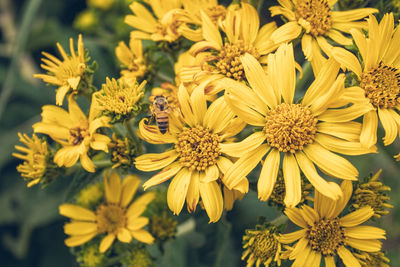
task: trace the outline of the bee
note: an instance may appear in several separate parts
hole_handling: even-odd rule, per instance
[[[162,134],[165,134],[169,128],[169,110],[170,108],[167,101],[166,97],[165,97],[161,95],[157,95],[159,96],[155,96],[152,106],[152,118],[155,118],[156,123],[159,130]]]

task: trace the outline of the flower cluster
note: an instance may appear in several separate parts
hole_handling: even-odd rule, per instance
[[[98,89],[93,81],[96,63],[89,64],[90,59],[79,34],[77,52],[70,38],[70,55],[57,43],[62,59],[44,52],[42,68],[49,73],[34,76],[57,87],[56,105],[43,105],[41,121],[34,124],[32,138],[20,133],[20,139],[27,147],[15,146],[22,154],[13,155],[25,161],[17,168],[29,185],[52,182],[59,173],[76,173],[81,186],[73,198],[59,207],[60,214],[71,219],[64,227],[67,247],[78,247],[77,258],[86,266],[111,265],[107,252],[119,255],[122,266],[152,266],[154,260],[146,248],[155,241],[161,248],[165,242],[180,235],[186,225],[173,216],[183,213],[196,213],[213,223],[226,220],[224,212],[234,209],[235,202],[250,196],[249,191],[254,190],[259,200],[278,207],[282,215],[275,220],[247,230],[243,238],[243,260],[247,260],[247,266],[278,264],[292,260],[294,266],[319,266],[323,257],[326,267],[332,267],[342,263],[346,266],[385,266],[388,261],[381,249],[380,239],[386,239],[386,230],[373,226],[361,225],[372,217],[378,219],[388,213],[390,188],[378,180],[381,171],[363,182],[358,181],[359,171],[351,161],[362,155],[379,156],[379,121],[384,131],[383,143],[386,147],[394,142],[400,131],[400,28],[396,27],[393,14],[385,14],[379,24],[374,14],[380,11],[372,7],[337,11],[336,1],[320,0],[280,0],[268,10],[257,9],[246,1],[236,1],[227,7],[213,0],[145,0],[132,2],[123,17],[126,24],[134,28],[126,37],[129,45],[119,39],[115,44],[115,58],[121,63],[118,78],[104,77],[105,83]],[[144,191],[157,186],[160,191],[143,193],[132,203],[136,193],[146,172],[155,172],[141,184]],[[91,7],[104,10],[111,9],[115,1],[89,1]],[[302,229],[289,233],[283,231],[289,220]],[[68,101],[68,111],[61,107],[66,97]],[[283,25],[271,19],[283,17]],[[101,171],[104,175],[103,183],[98,177]],[[158,184],[168,184],[166,191]],[[272,22],[263,24],[265,16]]]

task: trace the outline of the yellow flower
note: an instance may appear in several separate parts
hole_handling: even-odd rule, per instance
[[[218,221],[222,213],[223,207],[223,200],[220,185],[225,183],[223,175],[233,164],[231,160],[222,154],[221,147],[225,139],[234,136],[244,128],[245,124],[232,113],[222,97],[216,100],[208,107],[204,93],[204,83],[195,88],[190,97],[185,87],[181,85],[178,91],[178,98],[183,118],[183,122],[170,113],[169,130],[166,134],[161,134],[156,126],[147,125],[144,120],[140,121],[138,135],[149,143],[158,144],[174,143],[174,148],[160,154],[145,154],[136,158],[135,165],[138,170],[147,171],[164,169],[143,184],[145,189],[164,182],[173,177],[168,190],[167,198],[168,206],[175,214],[179,214],[186,200],[189,212],[194,211],[201,197],[206,211],[212,223]],[[248,190],[248,181],[244,176],[234,189],[246,194]]]
[[[78,49],[76,53],[72,38],[70,38],[70,51],[71,55],[67,55],[61,45],[57,42],[57,46],[61,54],[63,59],[61,60],[46,52],[41,53],[47,58],[42,58],[43,63],[41,67],[49,72],[46,74],[35,74],[34,77],[39,78],[48,83],[53,84],[59,87],[56,93],[56,104],[62,106],[65,95],[72,89],[75,93],[86,69],[86,61],[84,51],[84,45],[82,39],[82,35],[79,35],[78,42]]]
[[[351,181],[343,181],[341,187],[344,195],[335,201],[315,191],[314,209],[304,204],[301,208],[286,208],[285,213],[291,221],[304,229],[282,235],[279,239],[281,243],[289,244],[299,240],[294,246],[288,259],[295,260],[292,266],[320,266],[321,257],[323,256],[325,260],[325,266],[330,267],[335,267],[335,256],[339,256],[347,267],[361,267],[360,263],[354,255],[348,250],[348,246],[362,251],[371,252],[376,252],[380,251],[382,243],[376,239],[385,239],[385,230],[371,226],[358,226],[369,219],[374,213],[372,209],[367,206],[346,215],[342,217],[338,217],[345,207],[352,194],[352,186]]]
[[[227,11],[226,7],[222,5],[219,5],[217,0],[187,0],[183,2],[183,8],[184,12],[180,14],[182,15],[181,20],[184,22],[179,29],[179,32],[186,38],[195,42],[203,41],[202,27],[201,11],[205,12],[214,24],[217,25],[225,19]],[[196,26],[197,28],[193,30],[193,26]]]
[[[360,30],[354,29],[350,31],[363,59],[363,64],[352,54],[346,50],[337,48],[333,50],[338,60],[345,66],[358,76],[360,83],[359,87],[348,88],[349,93],[360,89],[364,95],[360,97],[360,101],[369,101],[375,108],[363,116],[363,126],[360,139],[362,144],[369,148],[377,142],[377,137],[378,117],[385,131],[385,136],[383,140],[384,145],[389,145],[394,142],[399,132],[400,122],[400,116],[398,112],[400,111],[400,51],[397,46],[400,42],[400,27],[394,28],[394,21],[393,14],[385,14],[379,25],[374,16],[370,16],[368,20],[368,38]]]
[[[146,84],[146,81],[144,81],[139,85],[135,79],[131,80],[125,79],[119,79],[118,81],[113,78],[112,79],[106,78],[106,83],[102,85],[102,90],[93,94],[100,107],[105,112],[104,114],[111,117],[111,123],[118,121],[131,118],[131,117],[135,116],[140,109],[139,101],[143,97],[144,93],[143,89]]]
[[[114,5],[115,1],[116,0],[87,0],[87,4],[88,6],[98,8],[103,10],[107,10],[111,8]]]
[[[120,139],[115,135],[117,134],[113,133],[111,141],[108,145],[110,151],[111,161],[115,164],[112,166],[112,170],[121,166],[123,168],[130,168],[133,164],[133,158],[135,157],[136,153],[136,145],[126,137],[124,139]]]
[[[176,9],[180,9],[182,5],[181,0],[171,0],[167,1],[157,0],[146,0],[145,2],[150,5],[156,17],[156,18],[141,4],[137,2],[131,3],[130,8],[135,15],[127,15],[124,22],[138,30],[131,31],[131,38],[136,39],[149,39],[157,42],[160,41],[173,42],[177,40],[180,36],[178,29],[181,24],[176,13]]]
[[[253,55],[258,61],[263,62],[264,56],[278,47],[269,39],[276,26],[274,22],[266,24],[261,29],[257,11],[250,4],[242,3],[242,8],[235,10],[229,10],[227,14],[222,28],[226,38],[223,37],[218,28],[202,10],[202,28],[204,40],[193,45],[189,51],[197,58],[198,66],[188,66],[182,70],[181,76],[182,82],[202,81],[206,80],[215,85],[206,92],[211,95],[223,90],[224,86],[216,86],[214,82],[222,78],[226,77],[241,81],[245,79],[243,66],[239,58],[246,53]]]
[[[148,218],[140,216],[154,197],[154,193],[147,193],[141,196],[131,204],[130,203],[140,183],[140,179],[134,175],[128,175],[122,182],[117,172],[114,172],[109,175],[105,174],[104,178],[105,202],[99,205],[95,212],[80,206],[71,204],[62,204],[59,208],[60,214],[72,219],[72,221],[64,225],[64,232],[71,236],[65,240],[65,244],[69,247],[79,246],[89,241],[97,235],[107,234],[102,240],[99,247],[100,252],[105,252],[112,244],[116,237],[122,242],[129,243],[133,238],[141,242],[149,244],[153,243],[154,239],[147,231],[142,229],[149,222]]]
[[[280,267],[281,260],[280,262],[281,244],[279,241],[277,233],[278,231],[276,227],[272,226],[268,227],[262,226],[257,225],[256,229],[251,229],[253,230],[246,229],[246,233],[243,237],[243,247],[244,251],[241,259],[243,260],[248,256],[246,267],[251,267],[255,264],[258,267],[262,264],[267,267],[272,263],[270,262],[276,262]]]
[[[136,79],[141,78],[145,75],[147,68],[144,61],[143,54],[142,41],[137,39],[131,38],[129,44],[129,48],[125,43],[121,41],[116,48],[115,51],[116,56],[122,65],[125,69],[121,71],[121,75],[127,77]]]
[[[88,186],[81,190],[78,195],[76,200],[77,204],[86,208],[89,208],[96,205],[96,204],[100,202],[104,195],[104,191],[103,186],[101,183],[96,183]]]
[[[78,29],[78,30],[87,31],[94,31],[99,24],[99,18],[97,14],[93,10],[89,9],[85,10],[78,14],[74,21],[74,27]]]
[[[358,253],[354,253],[354,255],[359,261],[362,267],[369,267],[373,266],[380,267],[390,267],[387,263],[391,262],[390,261],[385,255],[383,252],[369,252],[361,251]]]
[[[23,163],[17,166],[17,171],[22,174],[20,175],[30,181],[27,186],[30,187],[44,181],[48,164],[49,151],[48,150],[46,141],[41,141],[34,133],[31,138],[25,134],[18,133],[19,139],[20,137],[20,142],[24,143],[27,147],[17,146],[14,148],[25,154],[12,153],[13,156],[20,159],[24,161]]]
[[[345,36],[340,32],[349,33],[352,28],[362,29],[366,26],[365,22],[359,21],[378,10],[373,8],[368,8],[356,9],[345,11],[333,11],[333,5],[338,1],[334,0],[278,0],[281,6],[274,6],[270,8],[271,16],[282,15],[289,21],[280,27],[272,34],[271,39],[276,43],[289,42],[299,37],[304,30],[304,32],[301,38],[301,43],[303,52],[306,57],[312,64],[314,71],[318,73],[324,63],[324,58],[321,52],[321,48],[328,56],[331,56],[330,50],[333,46],[327,42],[327,37],[340,45],[352,45],[352,39]]]
[[[297,205],[302,198],[300,169],[315,188],[323,194],[333,199],[337,199],[342,194],[338,185],[334,183],[329,183],[321,177],[315,168],[314,164],[325,173],[333,177],[342,179],[357,180],[358,171],[348,160],[332,152],[336,152],[347,155],[358,155],[377,151],[376,147],[364,148],[359,141],[359,137],[361,130],[361,124],[352,121],[372,109],[368,104],[360,104],[342,108],[351,102],[343,100],[345,74],[338,75],[339,64],[333,60],[328,61],[298,104],[294,102],[296,78],[294,57],[292,45],[282,44],[275,53],[268,56],[268,76],[264,71],[258,61],[248,53],[242,59],[246,76],[251,88],[242,83],[227,79],[220,81],[226,88],[225,99],[235,114],[250,125],[256,126],[260,129],[241,142],[221,145],[221,151],[231,156],[241,157],[225,175],[225,181],[228,188],[232,188],[241,182],[242,177],[246,176],[264,157],[268,153],[263,165],[258,182],[258,197],[263,201],[268,200],[274,187],[281,160],[286,189],[284,204],[289,207]],[[332,107],[341,107],[337,109]]]
[[[58,150],[54,157],[54,162],[59,166],[72,167],[79,158],[83,168],[90,172],[95,172],[95,166],[87,154],[90,148],[97,150],[109,151],[107,146],[111,139],[104,135],[96,133],[96,130],[101,127],[108,127],[109,118],[105,117],[95,118],[95,109],[92,103],[88,119],[84,114],[71,95],[68,100],[69,106],[69,112],[59,107],[51,105],[45,105],[42,109],[42,121],[33,125],[34,133],[43,133],[48,135],[64,147]]]

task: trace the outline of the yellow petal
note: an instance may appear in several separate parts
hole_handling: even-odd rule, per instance
[[[126,243],[128,243],[132,240],[132,236],[130,232],[131,231],[129,231],[125,228],[120,228],[118,231],[117,237],[119,241]]]
[[[303,229],[291,233],[285,234],[281,234],[283,235],[279,236],[279,241],[285,244],[289,244],[295,242],[295,241],[300,239],[306,235],[307,231],[307,229]],[[286,211],[285,212],[286,214]]]
[[[222,47],[222,40],[221,35],[217,27],[203,10],[201,10],[202,25],[203,35],[204,39],[214,44],[218,49],[219,51]]]
[[[241,59],[245,73],[247,79],[251,87],[260,99],[267,105],[271,108],[275,108],[278,104],[278,96],[276,96],[274,90],[271,86],[269,79],[264,70],[260,64],[257,59],[255,59],[251,54],[246,53]]]
[[[95,172],[95,166],[91,159],[90,159],[86,153],[80,155],[80,161],[82,165],[83,168],[87,171],[92,173]]]
[[[63,101],[65,97],[65,96],[69,90],[70,88],[71,87],[67,85],[63,85],[65,86],[62,86],[57,89],[56,96],[56,104],[60,106],[64,105],[63,104]]]
[[[384,109],[378,108],[378,113],[380,121],[385,131],[385,136],[383,139],[384,145],[386,146],[392,143],[393,143],[396,138],[398,131],[397,125],[394,116],[390,112],[388,109]]]
[[[312,250],[311,249],[309,256],[307,257],[307,261],[305,262],[305,266],[314,267],[318,267],[320,266],[321,258],[322,254],[319,252]]]
[[[325,259],[325,266],[328,267],[336,267],[336,264],[333,256],[326,256],[324,257]]]
[[[346,206],[352,195],[353,189],[352,182],[348,180],[343,180],[340,186],[342,190],[343,194],[343,196],[339,198],[336,202],[335,210],[334,211],[331,215],[331,219],[332,218],[338,217],[341,212],[343,211]]]
[[[209,217],[211,223],[212,222],[216,222],[220,219],[223,209],[223,200],[221,191],[219,186],[217,182],[213,181],[215,182],[203,183],[200,182],[199,188],[200,190],[200,196],[201,196],[204,207]]]
[[[86,221],[95,221],[96,219],[96,215],[91,211],[85,208],[76,205],[70,204],[63,204],[59,206],[59,213],[64,216],[68,217],[72,219]]]
[[[205,183],[207,182],[216,181],[219,177],[220,172],[216,164],[211,166],[207,167],[205,171],[205,174],[200,181],[201,182]]]
[[[204,117],[204,121],[202,124],[207,127],[214,133],[219,133],[227,129],[230,125],[235,115],[231,110],[225,101],[223,96],[213,101],[214,102],[210,106],[205,113]]]
[[[118,173],[117,172],[113,172],[108,176],[107,172],[106,174],[105,172],[104,179],[104,183],[105,195],[107,202],[116,204],[120,202],[121,194],[121,181]]]
[[[144,194],[138,198],[128,207],[126,215],[128,219],[129,220],[130,220],[139,216],[144,212],[147,207],[148,204],[154,199],[155,195],[153,192],[149,192],[149,193]]]
[[[333,122],[321,122],[317,124],[317,126],[318,132],[327,134],[349,141],[357,141],[360,139],[361,129],[363,125],[360,123],[351,121],[349,122],[343,122],[339,123]]]
[[[330,29],[327,33],[327,36],[333,40],[335,42],[342,45],[352,45],[352,39],[345,36],[340,32],[334,29]],[[329,53],[332,53],[332,48],[333,48],[332,46],[329,50]],[[327,55],[330,56],[332,56],[332,54]]]
[[[337,200],[342,194],[340,187],[335,183],[329,183],[322,178],[317,172],[312,162],[300,151],[295,154],[298,163],[300,167],[304,174],[310,182],[315,188],[317,190],[322,194],[332,199]]]
[[[320,217],[325,218],[332,218],[332,214],[335,212],[335,208],[336,202],[339,202],[326,197],[316,190],[315,192],[314,201],[314,208],[320,216]]]
[[[169,165],[175,161],[178,158],[179,154],[174,149],[158,154],[159,153],[154,153],[144,154],[140,156],[135,158],[135,164],[136,168],[142,171],[152,171],[161,169]]]
[[[173,213],[177,215],[182,211],[183,205],[185,201],[188,189],[191,179],[191,172],[186,168],[181,169],[172,180],[168,188],[167,196],[167,200],[168,206]]]
[[[354,257],[352,253],[343,246],[341,246],[337,249],[337,253],[342,260],[345,265],[346,266],[357,267],[361,267],[361,266],[358,260]]]
[[[352,227],[361,224],[366,221],[374,215],[374,212],[372,208],[368,206],[365,206],[361,208],[344,216],[345,217],[340,218],[340,224],[344,227]]]
[[[139,124],[139,128],[137,132],[137,134],[139,137],[147,142],[154,144],[161,144],[174,143],[176,140],[175,136],[173,136],[168,132],[164,134],[161,134],[157,126],[152,125],[148,125],[148,118],[147,120],[146,118],[141,120]]]
[[[226,173],[224,177],[226,186],[231,189],[235,186],[256,167],[261,160],[264,156],[270,149],[269,145],[263,144],[256,149],[247,153],[237,161],[234,164],[230,170]]]
[[[340,66],[353,72],[359,77],[361,76],[362,70],[361,66],[358,60],[355,55],[348,51],[340,47],[333,47],[331,50],[332,56],[342,65]]]
[[[148,232],[144,230],[138,230],[136,231],[131,231],[131,235],[137,240],[143,243],[150,244],[152,244],[154,241],[154,237]]]
[[[190,98],[192,105],[192,111],[196,121],[196,123],[205,126],[207,125],[203,125],[203,120],[206,113],[207,109],[206,99],[204,93],[204,88],[205,86],[208,82],[201,84],[194,89],[190,97]],[[186,114],[182,115],[185,116],[185,115]]]
[[[32,126],[34,130],[35,133],[42,133],[50,135],[53,139],[67,139],[69,136],[69,129],[62,126],[57,125],[48,123],[47,123],[40,122],[36,123]]]
[[[237,143],[224,143],[220,144],[220,146],[221,152],[226,154],[232,157],[241,157],[249,151],[253,150],[260,146],[265,140],[266,139],[265,134],[261,131],[259,131],[252,134],[246,138],[242,141]]]
[[[377,140],[378,115],[377,114],[375,110],[365,113],[363,117],[362,129],[360,135],[360,143],[364,146],[368,148],[369,148],[376,144]]]
[[[272,149],[266,158],[259,177],[257,187],[258,194],[258,198],[262,201],[267,201],[272,193],[276,181],[279,168],[280,160],[280,153],[278,150]]]
[[[225,101],[236,115],[245,122],[251,125],[256,126],[264,126],[265,124],[265,118],[258,112],[252,108],[250,103],[248,104],[243,101],[243,94],[241,98],[234,95],[232,95],[229,91],[225,91]]]
[[[76,102],[73,97],[73,95],[70,95],[68,98],[68,107],[70,116],[72,121],[77,122],[87,122],[87,119],[85,115],[80,108]]]
[[[279,43],[289,42],[296,38],[301,34],[302,28],[302,27],[298,25],[298,23],[294,21],[289,21],[291,22],[286,23],[280,27],[276,30],[274,32],[271,36],[271,40],[278,44]]]
[[[122,188],[121,199],[120,204],[122,207],[126,207],[131,201],[138,188],[141,181],[139,177],[136,175],[127,175],[123,181]]]
[[[377,153],[377,149],[376,146],[374,146],[370,148],[363,147],[359,142],[351,142],[347,141],[331,136],[323,134],[317,134],[314,140],[327,149],[333,152],[335,152],[347,155],[360,155],[370,153]]]
[[[345,122],[353,120],[357,118],[370,111],[371,111],[371,106],[361,105],[353,105],[349,107],[341,109],[330,109],[318,116],[318,120],[330,122]]]
[[[96,232],[97,232],[97,224],[92,222],[81,222],[77,221],[79,222],[74,222],[68,223],[64,225],[64,232],[69,235],[83,235],[90,234]]]
[[[78,235],[67,238],[65,241],[66,246],[70,247],[74,247],[79,246],[89,241],[94,238],[97,234],[96,232],[92,233],[83,235]]]
[[[241,8],[242,14],[242,18],[245,23],[241,23],[243,36],[244,42],[246,44],[253,44],[257,36],[257,35],[259,28],[260,22],[258,14],[256,9],[251,5],[246,3],[242,3],[242,10]]]
[[[346,159],[331,152],[323,147],[317,143],[315,143],[306,146],[303,150],[307,157],[312,161],[325,173],[336,178],[352,180],[357,180],[358,172],[356,168]]]
[[[349,237],[357,239],[386,239],[385,234],[386,236],[386,231],[380,228],[371,226],[356,226],[354,227],[348,227],[344,228],[344,232],[346,237]]]
[[[301,198],[301,180],[299,167],[293,154],[289,153],[285,153],[283,161],[283,174],[285,182],[285,195],[284,202],[287,207],[294,207],[300,202]]]
[[[136,217],[138,218],[128,219],[127,228],[132,231],[135,231],[140,229],[147,225],[149,222],[149,218],[145,217]]]
[[[201,172],[194,171],[193,173],[192,171],[191,179],[188,190],[187,189],[187,194],[186,198],[187,208],[190,213],[195,211],[199,200],[200,193],[199,189],[200,183],[200,177],[205,175],[204,172],[199,173]]]
[[[102,254],[103,253],[111,246],[115,239],[115,235],[113,234],[109,234],[103,238],[100,244],[99,250]]]
[[[356,20],[360,20],[364,18],[373,13],[379,12],[378,11],[378,10],[374,8],[361,8],[357,9],[344,11],[332,11],[331,16],[332,16],[332,20],[340,22],[347,22]]]
[[[196,118],[194,114],[193,113],[193,105],[187,90],[186,87],[185,88],[183,84],[181,84],[178,90],[178,98],[181,110],[182,113],[186,122],[192,127],[196,126]]]
[[[181,166],[180,162],[176,162],[171,164],[155,175],[143,184],[144,190],[152,186],[157,185],[166,181],[176,174],[182,168],[182,164]]]
[[[375,239],[361,239],[363,240],[351,238],[347,237],[345,242],[352,247],[353,247],[359,250],[369,252],[376,252],[380,251],[382,247],[382,243],[379,241]]]
[[[300,213],[299,213],[297,208],[286,208],[284,212],[292,222],[299,226],[303,228],[308,228],[308,224],[307,223],[303,218]],[[298,239],[300,238],[300,237],[292,241],[293,242]]]

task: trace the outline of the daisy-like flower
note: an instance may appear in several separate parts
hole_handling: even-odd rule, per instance
[[[34,77],[42,79],[45,83],[53,84],[59,87],[56,93],[56,104],[62,106],[65,95],[72,90],[72,91],[76,91],[86,69],[86,61],[84,51],[84,45],[82,39],[82,35],[79,35],[78,42],[78,49],[76,53],[73,41],[70,37],[70,51],[71,55],[68,55],[59,43],[56,44],[63,59],[61,60],[46,52],[41,53],[47,58],[41,58],[44,64],[40,64],[42,68],[48,71],[48,74],[35,74]]]
[[[136,175],[128,175],[122,182],[117,172],[113,172],[109,175],[105,174],[104,179],[104,185],[105,201],[97,207],[95,211],[73,204],[62,204],[59,208],[59,213],[64,216],[69,217],[72,221],[64,225],[64,232],[71,236],[65,240],[65,244],[69,247],[79,246],[89,241],[96,236],[106,234],[103,238],[100,244],[99,249],[101,253],[107,251],[117,237],[120,242],[129,243],[133,238],[143,243],[152,244],[154,239],[147,231],[142,228],[148,224],[149,219],[140,215],[145,211],[147,206],[154,198],[154,193],[150,192],[143,195],[130,204],[137,190],[141,180]]]
[[[279,236],[280,242],[288,244],[298,241],[290,252],[289,259],[295,260],[292,266],[305,266],[316,267],[320,266],[321,258],[324,257],[326,267],[335,267],[335,256],[339,256],[347,267],[361,267],[359,260],[349,251],[348,246],[362,251],[371,252],[376,252],[380,251],[382,243],[376,239],[385,239],[385,230],[371,226],[359,226],[373,216],[374,212],[371,208],[367,206],[341,217],[338,217],[345,207],[352,194],[352,185],[351,181],[343,181],[341,187],[344,195],[335,201],[326,197],[319,192],[315,191],[314,209],[304,204],[301,208],[286,208],[285,213],[291,221],[304,229]]]
[[[95,172],[95,166],[87,154],[90,148],[98,150],[108,151],[108,145],[110,138],[102,134],[95,133],[97,129],[103,127],[108,127],[109,118],[105,117],[96,118],[96,109],[92,103],[88,119],[84,114],[71,95],[68,99],[69,108],[69,112],[59,107],[51,105],[45,105],[42,109],[42,121],[33,125],[34,133],[40,133],[47,134],[54,140],[64,146],[57,151],[54,157],[54,162],[59,166],[72,167],[79,158],[83,168],[89,172]]]
[[[144,94],[144,86],[146,85],[146,81],[144,81],[139,85],[135,79],[131,80],[127,79],[120,79],[118,80],[106,78],[106,83],[102,85],[102,90],[93,94],[93,96],[99,104],[100,108],[104,111],[106,115],[112,117],[111,122],[120,121],[124,119],[129,119],[140,111],[140,107],[139,102],[142,98]]]
[[[360,139],[362,144],[368,147],[374,145],[377,141],[377,137],[378,117],[385,131],[385,136],[383,140],[384,145],[389,145],[393,143],[399,133],[400,121],[400,51],[397,46],[400,42],[400,27],[394,28],[394,22],[393,13],[385,15],[379,24],[374,16],[370,16],[368,20],[368,38],[360,30],[352,29],[351,33],[363,59],[362,65],[357,58],[349,52],[339,48],[332,50],[338,60],[345,66],[357,75],[360,83],[358,87],[348,88],[349,92],[362,89],[364,96],[360,98],[360,101],[368,100],[375,108],[363,116],[363,126]]]
[[[314,71],[318,73],[325,59],[321,52],[321,48],[329,57],[331,45],[328,43],[327,38],[340,45],[352,45],[352,39],[345,36],[341,33],[349,33],[350,29],[355,28],[361,29],[366,26],[365,22],[360,20],[373,13],[378,11],[377,9],[369,8],[356,9],[345,11],[333,11],[333,6],[338,0],[278,0],[281,6],[274,6],[270,8],[271,16],[282,15],[289,21],[272,34],[271,38],[275,43],[289,42],[297,38],[302,34],[301,41],[302,49],[305,56],[312,64]]]
[[[37,184],[44,179],[48,165],[49,152],[47,146],[47,142],[40,140],[34,133],[31,138],[25,134],[18,133],[21,142],[26,145],[26,147],[18,146],[14,146],[20,152],[25,154],[16,153],[12,153],[13,156],[20,159],[24,161],[23,163],[17,166],[17,170],[21,175],[22,177],[26,178],[29,182],[27,186],[30,187]]]
[[[344,73],[338,76],[339,64],[332,59],[327,63],[310,86],[299,104],[294,102],[296,77],[295,64],[292,44],[282,44],[275,53],[268,56],[268,76],[255,58],[247,54],[241,59],[251,89],[242,83],[227,79],[222,81],[226,89],[225,98],[230,107],[238,117],[251,125],[256,126],[260,129],[239,143],[222,144],[221,149],[231,156],[240,157],[225,175],[225,181],[228,188],[233,188],[268,154],[264,162],[258,182],[258,197],[263,201],[268,200],[274,187],[281,160],[286,191],[284,202],[286,206],[296,206],[301,199],[301,182],[300,169],[315,188],[323,194],[333,199],[337,199],[342,194],[339,186],[335,183],[329,183],[322,178],[315,168],[314,164],[325,173],[333,177],[342,179],[357,180],[358,171],[348,160],[332,152],[336,152],[347,155],[358,155],[377,151],[375,147],[365,148],[359,143],[359,137],[361,130],[361,124],[351,121],[361,116],[372,109],[368,103],[364,105],[360,104],[344,108],[335,109],[331,107],[343,107],[351,103],[340,99],[344,91]]]
[[[115,51],[116,56],[122,64],[123,70],[121,71],[121,75],[130,78],[136,79],[141,78],[145,75],[147,68],[145,64],[143,54],[142,41],[137,39],[131,38],[129,42],[129,48],[125,43],[121,41],[116,48]]]
[[[156,0],[146,0],[145,2],[149,4],[155,15],[156,19],[146,7],[136,1],[130,5],[130,8],[135,15],[127,15],[124,22],[138,30],[131,31],[131,38],[138,39],[146,39],[158,42],[159,41],[174,42],[181,36],[178,30],[179,26],[182,24],[178,19],[178,14],[175,12],[182,7],[182,0],[172,0],[168,1]]]
[[[140,121],[138,135],[149,143],[158,144],[174,143],[174,147],[170,150],[160,154],[145,154],[136,158],[135,163],[136,168],[143,171],[163,170],[144,183],[145,189],[164,182],[173,177],[168,189],[167,200],[169,208],[176,214],[180,214],[186,198],[187,207],[190,213],[195,210],[200,197],[211,222],[218,222],[223,210],[223,197],[221,191],[221,187],[225,182],[223,175],[233,164],[231,160],[223,155],[222,145],[227,138],[234,136],[244,128],[245,124],[234,115],[222,98],[215,100],[208,108],[204,92],[204,83],[196,87],[190,97],[184,86],[180,86],[178,92],[178,99],[182,114],[183,120],[175,118],[174,113],[169,113],[169,131],[162,135],[156,126],[147,125],[144,120]],[[230,190],[223,189],[230,194],[225,194],[226,202],[237,196],[231,190],[243,194],[248,191],[248,180],[243,176],[241,181]]]
[[[228,11],[223,24],[222,33],[205,12],[201,11],[202,17],[202,29],[204,40],[195,44],[191,47],[190,51],[198,60],[199,64],[194,66],[188,66],[182,70],[181,76],[182,82],[187,82],[207,80],[212,82],[220,79],[226,77],[241,81],[245,78],[243,66],[239,58],[246,53],[253,55],[258,61],[263,62],[264,56],[278,47],[270,39],[272,32],[277,28],[274,22],[267,24],[260,28],[259,16],[254,7],[246,3],[242,3],[241,8]],[[223,86],[214,86],[212,90],[208,90],[206,94],[215,94],[224,89]]]

